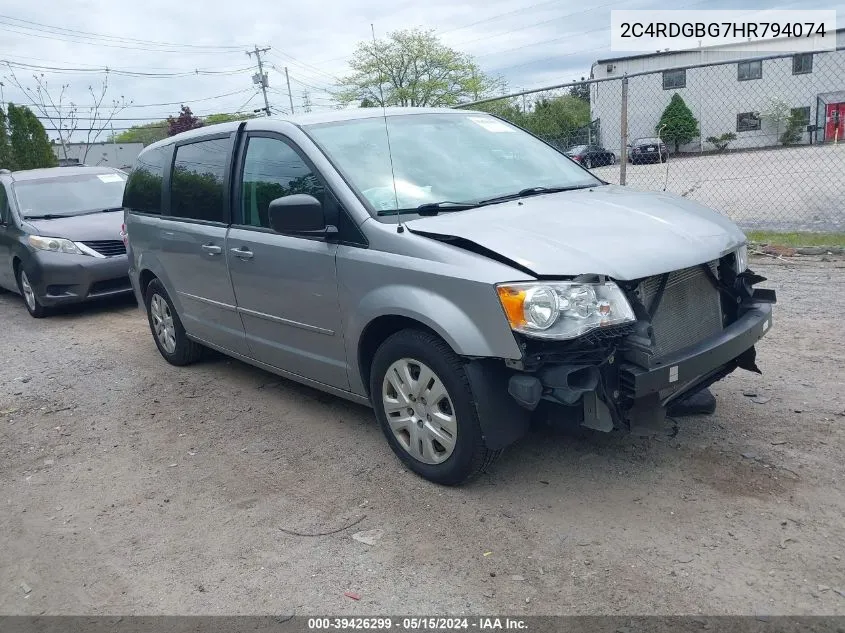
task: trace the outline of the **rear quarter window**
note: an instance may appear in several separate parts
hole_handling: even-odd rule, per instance
[[[169,165],[172,147],[169,146],[146,151],[139,155],[135,167],[129,177],[124,193],[123,206],[127,209],[144,213],[161,214],[162,191],[163,179],[165,168]]]

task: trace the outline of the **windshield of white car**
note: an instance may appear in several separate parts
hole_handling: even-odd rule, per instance
[[[23,217],[33,219],[75,216],[100,211],[121,208],[126,176],[118,173],[95,174],[87,173],[49,178],[17,181],[13,186],[14,192]]]
[[[386,116],[358,119],[310,125],[304,128],[351,185],[377,215],[385,215],[392,211],[413,213],[419,206],[446,201],[463,204],[512,194],[528,188],[568,189],[604,184],[561,153],[535,137],[497,118],[485,114],[457,112],[451,113],[429,113]]]

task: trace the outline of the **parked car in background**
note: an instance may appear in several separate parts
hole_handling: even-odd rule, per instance
[[[0,169],[0,287],[21,294],[29,314],[37,318],[47,315],[50,307],[124,293],[131,293],[125,245],[121,238],[123,192],[127,174],[114,168],[73,166],[12,172]]]
[[[144,304],[153,340],[165,360],[179,366],[199,360],[204,346],[316,388],[372,406],[392,451],[413,471],[440,484],[457,484],[485,469],[505,447],[522,437],[541,401],[551,416],[597,430],[661,428],[669,405],[741,368],[756,371],[754,345],[770,329],[774,292],[752,287],[762,279],[747,270],[746,237],[727,217],[683,197],[606,184],[533,135],[483,112],[425,108],[360,108],[220,124],[182,133],[144,148],[128,181],[124,201],[131,278],[138,299]]]
[[[668,151],[664,142],[660,139],[656,137],[645,137],[636,139],[629,145],[629,159],[632,164],[659,162],[666,162],[668,155]]]
[[[596,167],[615,164],[617,159],[616,155],[611,151],[596,145],[576,145],[566,150],[565,154],[588,169]]]

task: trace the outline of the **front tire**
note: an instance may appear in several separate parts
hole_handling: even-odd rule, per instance
[[[493,462],[501,451],[489,451],[484,443],[472,392],[461,360],[443,340],[431,333],[409,329],[392,334],[376,351],[371,365],[370,392],[377,419],[392,450],[409,469],[426,479],[442,485],[458,485],[479,474]]]
[[[17,280],[20,293],[23,298],[26,309],[33,318],[43,318],[49,315],[48,309],[40,303],[33,287],[30,282],[23,265],[19,265],[17,269]]]
[[[170,298],[163,285],[158,279],[153,279],[149,284],[145,292],[145,303],[150,327],[154,340],[159,351],[166,361],[177,366],[183,366],[196,362],[201,357],[203,348],[197,343],[189,339]]]

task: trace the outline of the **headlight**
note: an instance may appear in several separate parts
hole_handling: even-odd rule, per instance
[[[76,254],[83,254],[81,250],[71,241],[63,238],[56,238],[31,235],[28,239],[31,246],[39,250]]]
[[[744,244],[734,251],[735,259],[736,273],[741,273],[747,270],[748,264],[748,248],[747,244]]]
[[[537,283],[499,284],[496,291],[512,329],[532,337],[563,340],[575,338],[595,329],[635,321],[634,313],[623,293],[615,283],[588,284],[572,282],[561,282]]]

